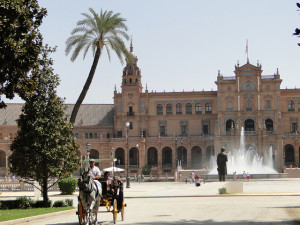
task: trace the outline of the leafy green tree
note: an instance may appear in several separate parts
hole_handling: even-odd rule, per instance
[[[75,60],[79,54],[79,53],[83,51],[83,60],[90,48],[93,51],[94,59],[87,79],[76,103],[74,107],[69,121],[74,124],[80,106],[84,99],[90,86],[96,70],[98,62],[105,47],[105,49],[110,61],[110,54],[111,50],[114,51],[123,65],[123,56],[130,57],[123,41],[124,37],[127,41],[129,38],[126,32],[128,29],[125,23],[126,19],[122,18],[119,13],[114,14],[112,11],[101,11],[99,16],[91,7],[89,10],[91,14],[83,13],[84,19],[77,22],[77,27],[71,32],[71,36],[66,40],[66,56],[71,52],[71,61]]]
[[[32,71],[35,78],[35,87],[33,93],[28,92],[25,97],[26,102],[22,109],[22,112],[18,121],[18,132],[16,137],[13,141],[11,145],[12,154],[10,158],[11,168],[11,172],[23,178],[27,182],[33,179],[40,183],[44,203],[47,203],[48,197],[49,179],[56,178],[59,180],[68,176],[78,168],[79,164],[79,159],[76,153],[78,147],[72,134],[72,125],[68,123],[67,119],[64,113],[65,108],[60,98],[56,94],[56,88],[59,83],[58,75],[53,74],[52,60],[48,58],[48,54],[54,50],[46,46],[42,51],[39,61],[39,67],[35,67]]]
[[[0,3],[0,77],[0,109],[6,106],[4,102],[1,98],[1,95],[5,95],[8,99],[13,99],[16,92],[22,99],[27,91],[32,88],[34,80],[28,73],[31,70],[38,59],[42,45],[42,36],[38,29],[42,22],[42,20],[47,13],[46,9],[39,7],[37,0],[2,0]]]

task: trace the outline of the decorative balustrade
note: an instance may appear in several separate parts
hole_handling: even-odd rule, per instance
[[[19,181],[11,182],[7,182],[3,181],[5,182],[0,182],[0,191],[34,191],[34,186],[30,184],[23,182],[17,182]],[[56,184],[52,186],[52,187],[47,190],[51,191],[59,191],[60,189],[58,187],[57,182]],[[49,186],[53,184],[53,182],[51,182],[48,184]]]

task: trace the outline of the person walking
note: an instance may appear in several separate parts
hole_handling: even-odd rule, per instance
[[[219,181],[225,181],[225,175],[227,175],[227,166],[226,164],[228,160],[227,156],[225,152],[225,148],[223,147],[222,147],[220,152],[217,157],[217,164],[218,168],[216,169],[218,169]]]

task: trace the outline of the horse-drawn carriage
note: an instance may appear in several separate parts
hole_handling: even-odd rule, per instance
[[[97,220],[98,206],[102,207],[105,206],[107,212],[111,212],[113,215],[113,220],[116,225],[117,215],[121,211],[121,216],[122,222],[124,219],[124,210],[126,206],[124,202],[123,185],[122,181],[114,177],[110,180],[100,179],[101,187],[101,194],[99,188],[97,188],[93,181],[88,174],[89,174],[89,171],[85,171],[81,174],[81,178],[78,182],[79,189],[78,204],[78,208],[76,214],[78,215],[79,225],[86,225],[97,224]],[[100,161],[104,159],[95,159],[95,161]]]

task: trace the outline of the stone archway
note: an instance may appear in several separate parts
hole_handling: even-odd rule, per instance
[[[139,150],[135,147],[134,147],[130,149],[129,154],[129,162],[130,166],[138,166],[139,164]]]
[[[118,166],[124,166],[125,164],[125,150],[122,148],[117,148],[115,151],[115,158],[117,159],[116,164]]]
[[[212,161],[215,155],[214,146],[208,146],[206,150],[206,164],[208,168],[211,168],[213,166],[213,162]]]
[[[198,146],[194,146],[191,151],[192,164],[192,168],[202,168],[202,149]]]
[[[177,149],[177,155],[176,153],[177,158],[176,163],[177,161],[177,166],[180,165],[181,165],[181,166],[186,168],[187,166],[187,149],[183,146],[179,146]]]
[[[284,157],[285,165],[287,165],[287,166],[291,164],[294,165],[295,162],[294,151],[295,153],[293,145],[289,144],[287,144],[286,146],[285,144],[284,151]]]
[[[147,152],[147,165],[152,166],[157,166],[158,164],[158,158],[157,149],[154,147],[150,147]]]
[[[5,151],[1,150],[0,151],[0,167],[6,167],[6,155]]]
[[[172,149],[169,147],[164,147],[162,150],[162,167],[165,168],[172,168]]]
[[[90,152],[89,158],[92,159],[99,159],[100,157],[99,158],[99,154],[98,150],[94,149],[91,149]],[[98,162],[96,162],[95,165],[98,166],[101,164]]]

